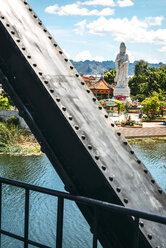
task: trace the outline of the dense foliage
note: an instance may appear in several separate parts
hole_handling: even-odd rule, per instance
[[[10,103],[9,104],[9,100],[6,96],[4,97],[1,93],[0,98],[0,109],[3,110],[11,110],[12,107]]]
[[[157,68],[149,66],[148,68],[148,63],[143,60],[141,60],[137,62],[135,66],[135,74],[129,81],[129,86],[131,90],[131,95],[134,96],[135,99],[143,100],[147,97],[148,97],[155,91],[159,93],[160,91],[165,92],[166,90],[166,66],[164,65],[162,65]]]
[[[104,74],[104,79],[107,83],[111,84],[110,85],[115,83],[114,80],[116,74],[116,70],[114,69],[110,69],[109,71]]]
[[[163,100],[162,94],[160,93],[153,92],[151,96],[145,99],[141,104],[143,107],[143,112],[147,114],[148,118],[152,118],[152,119],[156,116],[154,115],[159,115],[163,109],[161,108],[166,106],[166,102],[164,101]]]

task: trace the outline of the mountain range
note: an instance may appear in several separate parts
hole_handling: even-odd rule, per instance
[[[93,61],[88,60],[76,62],[76,61],[71,60],[72,63],[75,67],[79,73],[79,74],[84,75],[98,75],[107,71],[110,69],[116,68],[115,67],[115,62],[113,61],[104,61],[100,62],[96,61],[93,60]],[[134,75],[134,68],[137,61],[133,61],[135,62],[129,64],[129,68],[128,75],[130,76]],[[159,62],[161,63],[155,64],[149,63],[149,66],[156,67],[158,67],[164,63]]]

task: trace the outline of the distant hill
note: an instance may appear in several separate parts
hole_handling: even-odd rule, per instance
[[[80,74],[90,75],[94,75],[103,73],[109,69],[112,68],[112,69],[115,68],[115,62],[113,61],[104,61],[100,62],[96,61],[88,61],[90,60],[76,62],[76,61],[71,60],[72,63]],[[129,64],[129,70],[128,74],[130,75],[134,75],[134,68],[137,61],[133,61],[135,62]],[[149,64],[149,66],[158,67],[164,63],[159,63],[157,64]]]

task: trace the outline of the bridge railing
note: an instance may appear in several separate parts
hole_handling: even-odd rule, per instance
[[[119,214],[123,214],[132,217],[135,224],[135,227],[133,239],[133,248],[139,248],[139,234],[140,230],[139,227],[141,224],[140,219],[143,219],[159,223],[166,225],[166,218],[158,215],[151,214],[146,212],[140,211],[109,203],[93,199],[80,196],[72,195],[67,193],[54,190],[25,183],[5,178],[0,177],[0,234],[2,234],[20,241],[24,242],[24,248],[28,248],[28,245],[32,245],[36,247],[45,248],[52,248],[29,239],[29,205],[30,191],[32,191],[54,196],[58,198],[57,212],[57,216],[56,243],[56,248],[62,248],[63,234],[63,221],[64,203],[64,199],[70,200],[80,204],[83,204],[92,207],[94,211],[92,233],[93,231],[93,242],[92,247],[97,248],[98,234],[97,236],[98,224],[98,217],[99,209],[103,209],[118,213]],[[24,237],[20,236],[4,230],[1,228],[2,216],[2,184],[10,185],[25,189],[25,209],[24,232]]]

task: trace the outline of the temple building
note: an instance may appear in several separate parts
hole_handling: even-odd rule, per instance
[[[94,94],[98,100],[103,99],[110,99],[113,95],[113,89],[104,79],[103,74],[101,74],[101,76],[99,80],[94,84],[90,86],[89,87],[89,88]]]
[[[92,83],[93,85],[96,80],[96,78],[92,76],[88,77],[88,76],[83,75],[81,76],[83,80],[84,80],[88,87],[92,85]]]

